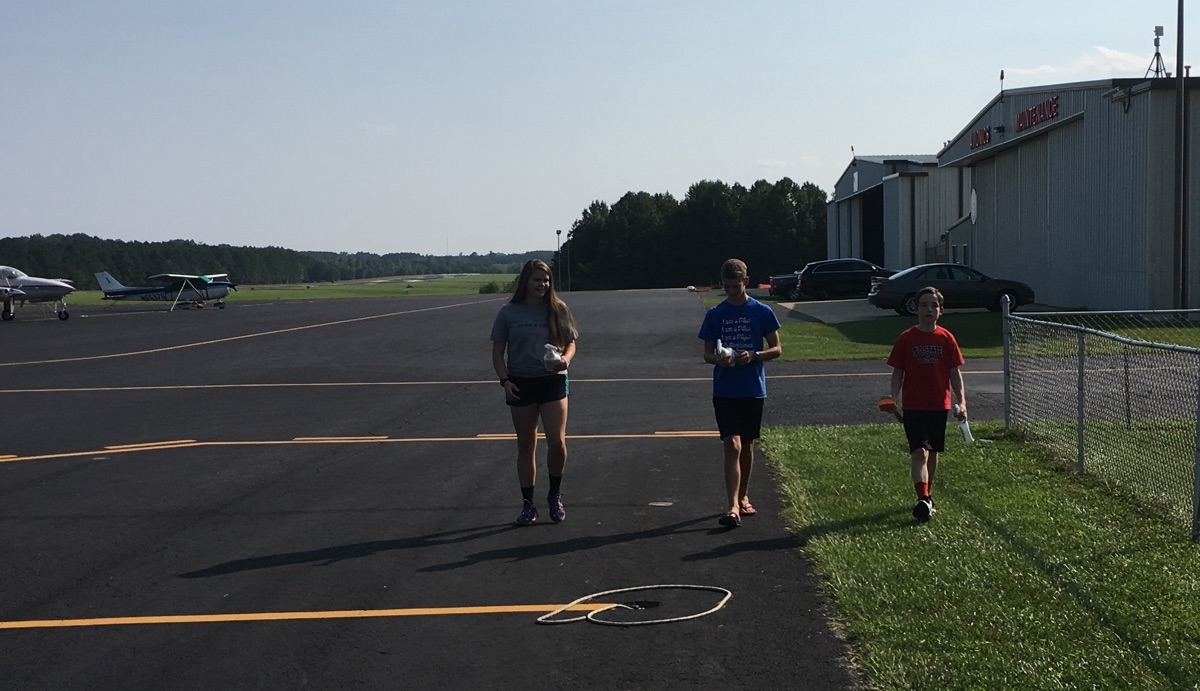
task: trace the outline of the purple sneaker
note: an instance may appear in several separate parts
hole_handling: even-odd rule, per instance
[[[560,523],[565,520],[566,512],[561,499],[561,494],[550,494],[547,499],[551,519],[553,523]]]
[[[538,515],[538,511],[532,502],[525,501],[523,505],[522,511],[514,523],[519,526],[529,526],[536,522]]]

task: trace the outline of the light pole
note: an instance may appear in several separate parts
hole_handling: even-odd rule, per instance
[[[558,229],[556,232],[557,243],[555,259],[555,267],[557,271],[556,283],[561,283],[562,276],[561,261],[561,238],[562,230]]]

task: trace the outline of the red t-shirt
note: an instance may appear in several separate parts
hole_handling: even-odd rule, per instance
[[[945,328],[938,326],[931,332],[925,332],[914,326],[904,331],[897,340],[887,361],[887,365],[904,371],[901,403],[905,410],[945,411],[951,409],[951,393],[949,383],[949,375],[951,370],[964,364],[964,359],[954,336]]]

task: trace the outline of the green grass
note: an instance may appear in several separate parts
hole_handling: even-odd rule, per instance
[[[238,298],[260,300],[395,297],[401,296],[460,295],[479,295],[489,283],[495,288],[494,293],[501,294],[510,293],[510,283],[516,278],[516,274],[481,274],[472,275],[437,277],[395,277],[343,282],[263,286],[239,286],[238,291],[228,300],[232,301]]]
[[[502,295],[511,292],[511,285],[517,274],[481,274],[438,277],[413,276],[333,282],[272,285],[241,285],[226,299],[231,305],[239,301],[266,301],[304,299],[361,298],[444,295],[478,295],[488,286],[498,289],[492,292]],[[68,305],[102,305],[102,293],[98,291],[76,291],[68,297]]]
[[[886,360],[897,337],[903,331],[917,322],[913,317],[891,316],[837,324],[829,324],[789,321],[781,326],[781,340],[784,346],[783,361],[858,360]],[[957,313],[943,316],[938,322],[954,334],[966,359],[1003,357],[1003,350],[1000,315],[995,313]]]
[[[873,689],[937,689],[1200,688],[1200,551],[1177,521],[1139,510],[1136,503],[1100,489],[1089,476],[1072,476],[1032,446],[1001,435],[997,424],[976,423],[977,443],[969,448],[955,438],[941,460],[935,491],[939,510],[930,523],[918,526],[910,515],[913,493],[901,426],[773,428],[766,431],[762,444],[788,501],[784,515],[832,598],[837,623],[854,647],[859,667]]]

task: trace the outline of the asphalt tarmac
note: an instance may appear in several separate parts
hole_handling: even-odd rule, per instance
[[[324,688],[835,689],[860,687],[848,646],[831,629],[827,600],[780,516],[780,500],[761,454],[750,496],[760,512],[732,531],[717,526],[722,507],[721,448],[712,418],[710,373],[696,335],[704,310],[700,294],[668,290],[566,294],[582,332],[572,369],[564,524],[545,520],[544,444],[539,450],[542,522],[524,529],[511,525],[520,508],[511,421],[490,365],[489,326],[505,297],[483,296],[255,303],[237,296],[226,309],[166,311],[164,303],[72,308],[68,322],[28,307],[0,326],[0,389],[5,403],[0,464],[0,688],[143,689]],[[765,425],[881,424],[874,402],[888,387],[884,363],[798,363],[770,362]],[[536,618],[577,598],[612,589],[675,584],[720,587],[733,594],[725,608],[705,616],[654,626],[539,625]],[[600,602],[641,603],[642,609],[609,612],[611,618],[630,622],[695,615],[714,607],[721,595],[706,591],[661,589],[608,596]],[[1000,417],[1003,382],[994,361],[966,366],[974,419]],[[780,318],[807,318],[779,307]]]

